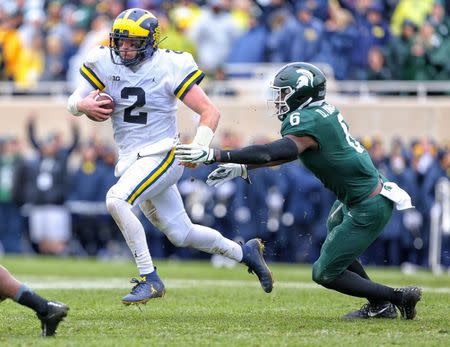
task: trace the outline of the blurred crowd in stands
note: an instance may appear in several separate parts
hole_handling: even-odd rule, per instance
[[[72,123],[72,139],[69,145],[62,143],[61,136],[56,133],[43,138],[37,138],[35,116],[30,116],[28,123],[28,138],[24,141],[10,137],[2,138],[0,144],[0,244],[2,252],[90,256],[113,258],[130,256],[120,232],[106,210],[104,201],[107,190],[115,183],[114,170],[116,155],[112,148],[94,139],[79,144],[79,133],[76,123]],[[214,227],[231,239],[247,240],[256,236],[266,240],[267,258],[272,261],[295,262],[312,262],[318,257],[321,244],[325,239],[327,214],[335,198],[317,179],[297,161],[278,167],[251,171],[252,184],[236,179],[217,188],[211,188],[204,183],[214,166],[202,166],[196,169],[186,169],[178,185],[188,213],[194,222]],[[403,212],[395,211],[393,217],[381,236],[363,256],[363,262],[378,265],[397,265],[407,262],[426,267],[428,260],[430,225],[430,211],[435,201],[435,185],[441,177],[450,178],[450,148],[441,147],[431,139],[423,138],[407,144],[398,139],[388,144],[376,138],[362,138],[361,141],[369,151],[376,165],[387,178],[396,182],[410,193],[416,209]],[[136,213],[145,225],[149,246],[154,257],[205,258],[210,256],[193,250],[173,247],[164,235],[155,229],[137,209]],[[220,139],[220,145],[228,149],[244,145],[239,136],[227,131]],[[450,234],[444,238],[442,249],[442,263],[450,266]],[[34,153],[25,155],[22,149],[27,141],[34,147]],[[267,138],[256,138],[253,143],[267,143]]]
[[[109,43],[108,33],[113,19],[126,8],[137,7],[151,10],[158,16],[163,34],[160,47],[190,52],[195,56],[200,67],[213,78],[223,78],[223,65],[229,63],[248,63],[304,61],[329,64],[338,80],[450,80],[450,0],[168,0],[4,0],[0,5],[0,75],[2,80],[11,80],[23,87],[34,85],[39,81],[77,81],[81,60],[93,46]]]

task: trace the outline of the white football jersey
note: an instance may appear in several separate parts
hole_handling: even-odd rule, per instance
[[[116,105],[111,117],[112,121],[115,141],[118,147],[119,156],[125,156],[145,146],[167,138],[175,138],[177,134],[176,118],[177,104],[177,98],[182,99],[194,84],[198,83],[204,78],[204,73],[199,69],[190,53],[161,49],[157,49],[151,58],[145,60],[135,72],[126,66],[114,64],[111,59],[109,48],[101,46],[91,51],[86,60],[80,69],[80,73],[95,89],[99,89],[113,97]]]

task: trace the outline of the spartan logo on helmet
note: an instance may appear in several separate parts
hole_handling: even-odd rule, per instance
[[[304,86],[309,86],[313,87],[313,74],[309,71],[305,69],[301,68],[303,69],[297,69],[296,72],[300,74],[297,81],[297,89],[299,89],[303,87]]]
[[[321,70],[312,64],[301,62],[298,62],[285,65],[276,74],[273,81],[270,86],[272,93],[272,98],[268,100],[268,105],[275,109],[273,115],[277,116],[282,121],[290,111],[307,107],[310,103],[324,99],[326,92],[326,80],[325,76]]]

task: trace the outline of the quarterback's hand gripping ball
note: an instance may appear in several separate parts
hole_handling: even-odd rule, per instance
[[[98,122],[102,122],[109,119],[114,109],[115,105],[113,98],[109,95],[96,90],[91,92],[87,97],[83,99],[80,103],[82,107],[80,111],[84,113],[86,117],[93,121]]]
[[[106,93],[100,92],[94,98],[95,101],[110,101],[107,103],[105,103],[99,107],[109,110],[114,110],[115,106],[115,104],[114,100],[110,95]],[[108,119],[109,118],[102,119],[94,118],[87,115],[89,119],[90,119],[97,122],[102,122]]]

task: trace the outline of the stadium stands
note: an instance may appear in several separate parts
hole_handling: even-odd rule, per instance
[[[4,1],[0,7],[0,154],[0,247],[6,252],[25,252],[109,256],[121,251],[122,237],[103,207],[107,185],[114,184],[113,167],[115,154],[109,146],[111,142],[109,124],[94,124],[85,119],[77,120],[81,144],[76,153],[70,154],[65,180],[67,187],[56,203],[71,212],[70,237],[63,240],[62,247],[43,245],[31,237],[28,222],[33,204],[40,204],[28,198],[29,183],[41,174],[39,153],[31,149],[26,129],[28,114],[37,111],[38,141],[49,142],[48,134],[57,130],[63,143],[55,141],[54,155],[63,154],[69,133],[64,101],[78,80],[80,60],[93,46],[109,43],[108,34],[111,20],[126,7],[145,7],[157,14],[163,31],[161,47],[191,52],[208,75],[204,87],[222,112],[222,120],[216,141],[227,147],[237,146],[278,136],[279,124],[276,119],[264,119],[268,80],[284,62],[302,60],[318,63],[329,79],[329,97],[342,111],[351,126],[352,133],[360,138],[383,174],[400,182],[411,194],[418,210],[414,213],[398,213],[363,258],[363,262],[379,265],[397,265],[407,262],[436,269],[450,265],[450,237],[447,232],[448,221],[441,211],[448,211],[448,195],[440,184],[435,198],[436,183],[450,177],[450,117],[450,58],[450,1],[423,0],[418,8],[410,9],[409,1],[355,0],[283,0],[275,1],[227,0],[131,1],[109,0],[39,0],[35,1]],[[324,223],[332,198],[309,173],[294,163],[281,168],[255,171],[252,187],[239,180],[215,191],[203,184],[211,167],[185,171],[180,187],[188,212],[194,221],[215,227],[229,237],[245,239],[257,236],[267,240],[268,258],[273,261],[310,262],[315,259],[325,236]],[[144,218],[153,256],[202,257],[198,252],[174,249]],[[186,108],[180,107],[179,123],[184,134],[190,135],[194,121]],[[297,182],[303,188],[299,191],[290,190],[290,182]],[[36,176],[22,175],[33,169]]]

